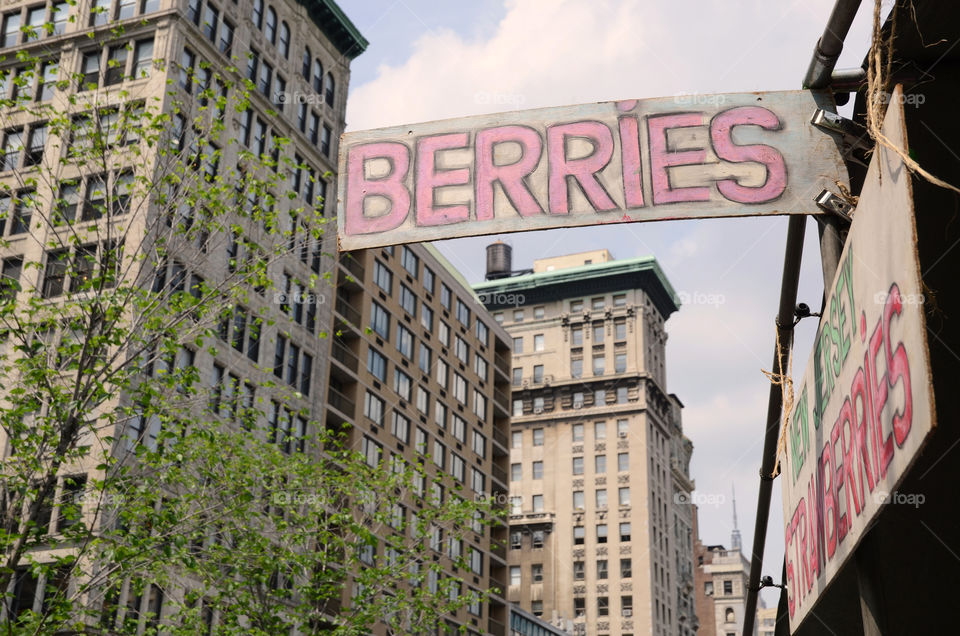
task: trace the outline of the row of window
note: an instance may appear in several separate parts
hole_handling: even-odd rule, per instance
[[[583,392],[573,392],[571,407],[577,409],[587,406],[593,406],[597,407],[612,404],[622,405],[629,403],[629,387],[622,386],[617,388],[611,395],[615,398],[612,402],[608,400],[608,391],[604,389],[597,389],[592,392],[593,404],[587,404]],[[553,399],[548,402],[545,396],[537,396],[531,400],[513,399],[512,412],[513,417],[523,416],[528,406],[532,406],[532,413],[540,414],[547,410],[553,410]]]
[[[75,116],[72,121],[71,139],[68,148],[68,158],[83,157],[96,145],[105,150],[115,146],[132,144],[139,141],[138,127],[142,113],[140,104],[131,104],[123,110],[112,108]],[[47,122],[37,121],[24,126],[9,128],[2,131],[3,140],[0,144],[0,171],[25,170],[43,163],[48,136]],[[61,199],[67,198],[62,192],[65,185],[76,194],[77,180],[67,180],[61,183]],[[134,180],[131,173],[125,171],[120,173],[129,185]],[[100,176],[101,185],[106,185],[107,175]]]
[[[604,544],[608,542],[608,528],[607,524],[596,524],[596,544]],[[580,525],[575,525],[573,529],[574,545],[583,545],[585,542],[586,531],[584,526]],[[631,541],[631,524],[628,522],[623,522],[619,524],[619,538],[621,542],[627,542]]]
[[[595,441],[601,441],[607,439],[607,421],[600,420],[593,423],[593,437]],[[573,423],[571,427],[572,442],[580,442],[584,441],[585,424],[581,423]],[[622,438],[627,436],[629,432],[629,419],[621,418],[615,421],[617,435]],[[544,446],[544,428],[534,428],[531,432],[533,446]],[[512,431],[511,436],[511,447],[515,449],[523,448],[524,431]]]
[[[610,612],[609,596],[598,596],[596,599],[596,610],[599,617],[609,616]],[[633,616],[633,596],[621,596],[620,604],[621,612],[621,616],[627,618]],[[586,598],[582,597],[574,597],[574,609],[575,617],[581,618],[586,615]]]
[[[3,14],[3,27],[0,39],[0,47],[5,48],[24,44],[47,37],[59,35],[65,32],[69,16],[69,4],[65,2],[53,2],[32,6],[25,6]]]
[[[594,472],[597,474],[606,474],[607,470],[607,455],[596,455],[594,458]],[[627,472],[629,469],[629,453],[625,452],[617,453],[617,472]],[[532,479],[536,480],[543,479],[544,469],[544,462],[540,460],[532,462],[531,469]],[[572,475],[584,475],[584,457],[580,456],[576,456],[572,458]],[[522,463],[511,463],[511,480],[517,482],[521,481],[522,477]]]
[[[608,505],[607,488],[595,489],[595,501],[597,509],[606,509]],[[510,496],[510,502],[511,510],[510,515],[523,515],[523,496]],[[630,487],[619,487],[618,492],[618,504],[621,508],[630,506]],[[581,511],[585,509],[585,495],[583,490],[573,491],[573,506],[575,511]],[[536,494],[531,497],[532,513],[544,512],[544,495]],[[534,471],[534,479],[542,479],[542,467],[541,476],[537,477]]]
[[[599,297],[594,297],[590,299],[590,306],[592,310],[597,311],[605,309],[608,305],[607,297],[601,296]],[[579,313],[583,311],[585,301],[582,299],[570,300],[568,305],[570,313]],[[516,323],[524,322],[527,310],[523,308],[519,308],[512,311],[512,321]],[[614,294],[612,297],[612,305],[615,307],[621,307],[626,306],[626,294]],[[540,320],[545,318],[545,306],[537,306],[532,308],[532,316],[533,320]],[[494,314],[494,319],[499,323],[503,323],[506,315],[502,312],[498,312]]]

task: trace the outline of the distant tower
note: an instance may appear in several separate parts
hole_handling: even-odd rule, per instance
[[[738,526],[736,508],[735,487],[732,485],[733,503],[733,529],[731,535],[731,550],[741,551],[742,547],[741,536]]]

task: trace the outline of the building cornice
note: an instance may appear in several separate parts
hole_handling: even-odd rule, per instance
[[[510,301],[499,303],[498,298],[512,299],[523,293],[525,304],[618,290],[641,289],[646,292],[664,317],[679,309],[680,301],[654,256],[620,260],[498,279],[475,284],[473,288],[484,300],[490,310],[511,306]]]

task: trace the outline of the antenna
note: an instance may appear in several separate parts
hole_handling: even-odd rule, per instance
[[[742,547],[741,536],[738,527],[736,508],[735,486],[732,483],[733,522],[733,529],[731,535],[731,549],[734,550],[741,551]]]

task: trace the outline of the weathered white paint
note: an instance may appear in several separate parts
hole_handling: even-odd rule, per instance
[[[836,182],[847,183],[847,174],[834,137],[808,123],[817,106],[833,110],[832,97],[807,91],[791,91],[618,101],[488,115],[344,134],[340,146],[338,223],[341,250],[464,236],[610,223],[727,216],[820,213],[812,200],[824,187],[836,191]]]
[[[897,487],[934,425],[935,418],[910,176],[897,154],[879,145],[871,162],[807,369],[796,395],[796,409],[791,417],[782,475],[790,626],[795,631],[845,561],[850,557],[871,522],[886,505],[910,506],[920,504],[921,493],[896,493]],[[882,130],[899,147],[907,149],[902,104],[898,92],[890,102]]]

